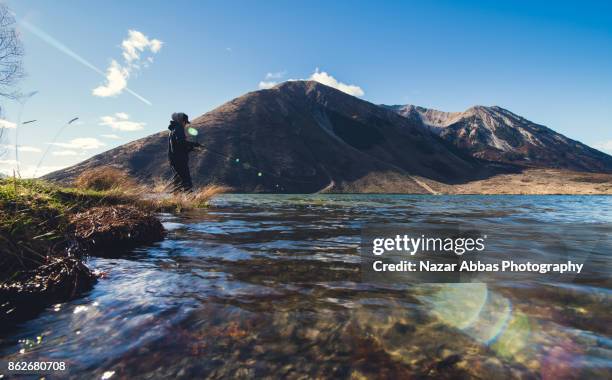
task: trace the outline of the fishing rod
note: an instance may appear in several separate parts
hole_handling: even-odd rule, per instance
[[[198,142],[198,134],[199,134],[198,130],[190,126],[187,130],[188,134],[195,137],[196,141],[194,142],[197,144],[196,147],[206,150],[212,153],[230,160],[236,162],[234,163],[239,163],[241,159],[231,157],[208,147]],[[254,166],[251,167],[257,170],[258,170],[258,177],[261,177],[263,175],[263,171],[262,171]]]
[[[190,126],[187,130],[188,134],[195,137],[196,141],[197,147],[205,150],[218,156],[228,159],[236,164],[240,164],[240,157],[233,157],[220,152],[198,142],[198,130]],[[248,170],[252,168],[257,171],[257,176],[262,178],[264,174],[286,181],[300,183],[312,183],[312,181],[307,181],[292,179],[266,171],[248,163],[242,163],[244,169]],[[249,167],[244,167],[246,164]],[[277,183],[277,187],[279,186]]]

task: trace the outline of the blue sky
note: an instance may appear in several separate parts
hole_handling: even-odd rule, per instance
[[[409,103],[449,111],[461,111],[475,104],[498,105],[587,144],[612,151],[612,2],[450,1],[389,2],[379,1],[260,1],[53,1],[16,0],[7,2],[17,16],[25,51],[24,63],[27,76],[20,84],[22,91],[40,91],[25,104],[22,121],[33,119],[38,121],[19,127],[22,175],[30,175],[56,133],[66,121],[78,116],[80,120],[65,128],[39,169],[39,173],[71,165],[97,153],[165,129],[171,112],[184,111],[194,118],[233,98],[257,89],[261,82],[308,78],[318,69],[345,84],[357,86],[361,97],[374,103],[401,104]],[[137,98],[115,81],[109,87],[104,75],[115,59],[120,78],[127,77],[127,87],[152,104]],[[19,104],[1,98],[2,118],[13,123],[17,121]],[[14,152],[5,145],[5,155],[0,158],[0,171],[9,172],[14,165]],[[48,42],[54,39],[99,70],[95,70]],[[14,144],[14,129],[6,129],[4,145]],[[137,54],[125,59],[126,46]],[[130,30],[142,33],[129,35]]]

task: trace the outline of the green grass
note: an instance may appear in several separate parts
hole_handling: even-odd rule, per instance
[[[0,179],[0,282],[11,278],[16,272],[32,269],[46,262],[49,256],[63,256],[67,254],[65,249],[68,241],[69,216],[93,206],[126,203],[131,199],[118,192],[85,190],[62,187],[38,180],[26,180]]]
[[[25,180],[14,180],[10,178],[0,179],[0,284],[14,276],[20,271],[33,269],[55,257],[65,257],[70,253],[67,249],[73,241],[74,226],[70,225],[71,216],[97,206],[106,206],[124,204],[129,204],[148,211],[170,211],[179,212],[190,209],[207,207],[209,200],[216,195],[229,190],[222,186],[210,185],[200,189],[193,193],[172,195],[162,193],[160,197],[149,197],[156,190],[142,186],[114,187],[108,190],[95,190],[86,188],[64,187],[40,180],[31,179]]]

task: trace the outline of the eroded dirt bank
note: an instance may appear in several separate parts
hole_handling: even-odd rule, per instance
[[[61,188],[41,183],[21,181],[17,183],[6,180],[0,183],[0,295],[0,326],[6,328],[34,315],[49,305],[68,300],[90,289],[97,280],[97,275],[90,270],[83,260],[89,255],[116,255],[127,249],[161,240],[164,236],[164,228],[153,212],[142,205],[129,204],[130,198],[98,192]]]

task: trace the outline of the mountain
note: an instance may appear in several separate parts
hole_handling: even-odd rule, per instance
[[[471,156],[424,128],[420,121],[402,116],[392,110],[375,105],[314,81],[289,81],[270,89],[247,93],[193,120],[191,125],[198,130],[198,140],[208,148],[200,153],[193,153],[190,162],[194,184],[222,183],[244,192],[272,192],[309,193],[324,190],[351,192],[367,192],[371,191],[413,193],[432,192],[426,182],[433,181],[454,184],[487,177],[512,168],[486,163]],[[161,121],[160,127],[163,131],[97,155],[74,166],[47,175],[46,179],[68,182],[84,171],[98,166],[109,165],[125,169],[144,182],[151,182],[156,178],[169,178],[170,172],[167,162],[167,129]]]
[[[526,167],[547,168],[556,168],[590,172],[612,173],[612,156],[608,155],[562,135],[549,128],[532,122],[505,109],[495,106],[491,107],[475,106],[463,112],[446,112],[410,105],[385,106],[412,121],[432,131],[461,150],[469,152],[473,157],[490,161],[518,164]]]

